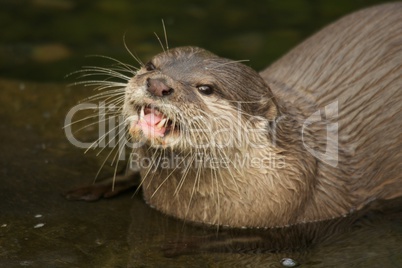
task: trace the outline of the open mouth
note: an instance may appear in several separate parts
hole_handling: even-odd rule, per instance
[[[138,115],[138,120],[132,124],[130,128],[130,132],[134,134],[138,132],[138,131],[142,131],[143,135],[150,138],[162,138],[172,133],[179,133],[180,128],[178,124],[169,118],[164,114],[156,107],[152,105],[146,105],[139,108]]]

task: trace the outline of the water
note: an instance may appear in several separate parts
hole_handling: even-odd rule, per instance
[[[93,94],[92,89],[80,87],[67,87],[66,83],[74,82],[74,78],[65,78],[66,74],[78,70],[84,65],[108,65],[110,62],[84,57],[91,54],[106,55],[136,64],[125,50],[122,36],[126,35],[126,44],[144,60],[162,49],[152,32],[156,32],[163,40],[162,17],[167,27],[170,46],[197,45],[229,58],[238,59],[249,59],[252,67],[260,70],[304,38],[327,23],[351,11],[380,1],[339,1],[335,4],[328,1],[268,1],[264,4],[240,1],[204,1],[194,2],[172,1],[167,2],[147,1],[133,4],[133,1],[73,1],[63,0],[7,1],[0,1],[2,33],[0,37],[0,104],[0,182],[0,267],[161,267],[281,267],[282,258],[291,258],[305,267],[402,267],[402,215],[397,209],[401,204],[390,204],[391,211],[371,213],[361,220],[336,232],[313,248],[273,253],[253,248],[245,253],[204,252],[179,255],[185,241],[207,242],[206,247],[211,245],[209,240],[198,239],[218,235],[217,231],[190,226],[162,215],[147,206],[139,195],[132,197],[130,192],[116,198],[93,203],[71,202],[65,200],[60,193],[76,185],[91,183],[107,152],[97,156],[98,151],[91,150],[86,153],[70,144],[65,136],[63,128],[65,115],[79,101]],[[269,232],[246,234],[220,230],[219,238],[228,234],[232,237],[272,237]],[[94,140],[98,130],[94,127],[79,132],[79,138],[86,141]],[[102,170],[100,177],[108,176],[114,172],[109,160]],[[175,249],[179,249],[177,257],[165,257]]]

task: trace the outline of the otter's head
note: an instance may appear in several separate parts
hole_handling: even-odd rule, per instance
[[[129,132],[135,140],[142,140],[154,147],[170,148],[185,151],[200,148],[205,149],[232,145],[238,148],[240,140],[256,136],[254,132],[248,136],[247,130],[266,127],[266,123],[274,119],[277,113],[277,108],[270,90],[259,74],[247,66],[238,62],[219,57],[203,49],[195,47],[180,47],[158,54],[142,67],[130,81],[126,87],[124,113],[129,125]]]

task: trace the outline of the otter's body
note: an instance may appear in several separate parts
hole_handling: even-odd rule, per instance
[[[341,216],[361,208],[371,200],[393,198],[402,195],[401,169],[402,155],[401,127],[402,123],[402,30],[401,3],[372,8],[350,15],[322,30],[261,73],[267,87],[261,92],[262,85],[249,83],[258,78],[248,74],[246,80],[222,82],[240,84],[240,88],[230,88],[235,92],[226,92],[216,98],[212,96],[182,98],[184,102],[190,101],[203,104],[202,110],[213,119],[235,106],[236,101],[244,102],[242,109],[253,115],[266,118],[265,135],[246,136],[253,141],[260,139],[265,146],[255,148],[247,143],[209,152],[213,159],[229,159],[227,166],[215,168],[191,166],[172,169],[159,168],[156,172],[151,172],[146,168],[142,168],[144,198],[150,205],[167,214],[190,221],[239,227],[268,227],[323,220]],[[205,65],[209,55],[203,55],[197,48],[180,48],[155,57],[154,61],[167,85],[175,89],[175,79],[191,84],[192,80],[186,77],[192,69],[204,65],[205,69],[215,69]],[[163,156],[191,159],[197,153],[205,151],[188,148],[170,149],[164,149]],[[142,157],[154,159],[154,163],[161,161],[160,154],[149,145],[140,150]],[[186,72],[174,64],[175,57],[180,65],[198,54],[201,58],[187,64],[191,67]],[[193,75],[205,79],[207,84],[214,83],[204,69]],[[263,164],[238,164],[253,159],[265,159]],[[182,110],[195,109],[190,105],[183,104]],[[236,65],[229,63],[219,67],[223,69]],[[282,161],[283,167],[275,166],[274,161]],[[220,76],[217,65],[213,75]],[[248,94],[239,98],[242,89]],[[225,94],[235,96],[227,101]],[[259,104],[250,108],[247,102]],[[237,131],[244,131],[241,126],[236,126]],[[258,122],[251,126],[258,128]],[[204,130],[207,135],[216,136]],[[261,97],[254,98],[255,93]]]
[[[287,107],[296,106],[308,115],[320,108],[322,112],[335,101],[339,112],[335,120],[338,125],[338,162],[336,166],[327,165],[321,159],[317,159],[315,176],[308,202],[300,219],[313,220],[342,215],[353,209],[359,209],[364,205],[376,199],[390,199],[402,195],[402,13],[401,3],[370,8],[350,15],[331,25],[307,40],[261,73],[274,95]],[[325,141],[327,132],[318,133],[311,130],[316,140]],[[326,149],[324,142],[321,149]]]
[[[352,14],[329,26],[310,38],[259,74],[243,64],[221,58],[200,48],[186,47],[171,49],[156,56],[138,71],[126,86],[123,113],[127,119],[133,140],[145,143],[134,150],[134,160],[146,160],[137,162],[141,173],[144,196],[147,203],[166,214],[188,221],[235,227],[274,227],[329,219],[345,215],[376,199],[391,199],[402,195],[402,131],[402,3],[375,7]]]

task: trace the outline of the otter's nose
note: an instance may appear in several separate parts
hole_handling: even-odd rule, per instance
[[[166,85],[163,80],[158,79],[154,79],[148,78],[146,82],[147,91],[151,93],[151,94],[155,96],[162,97],[167,96],[172,94],[174,90]]]

